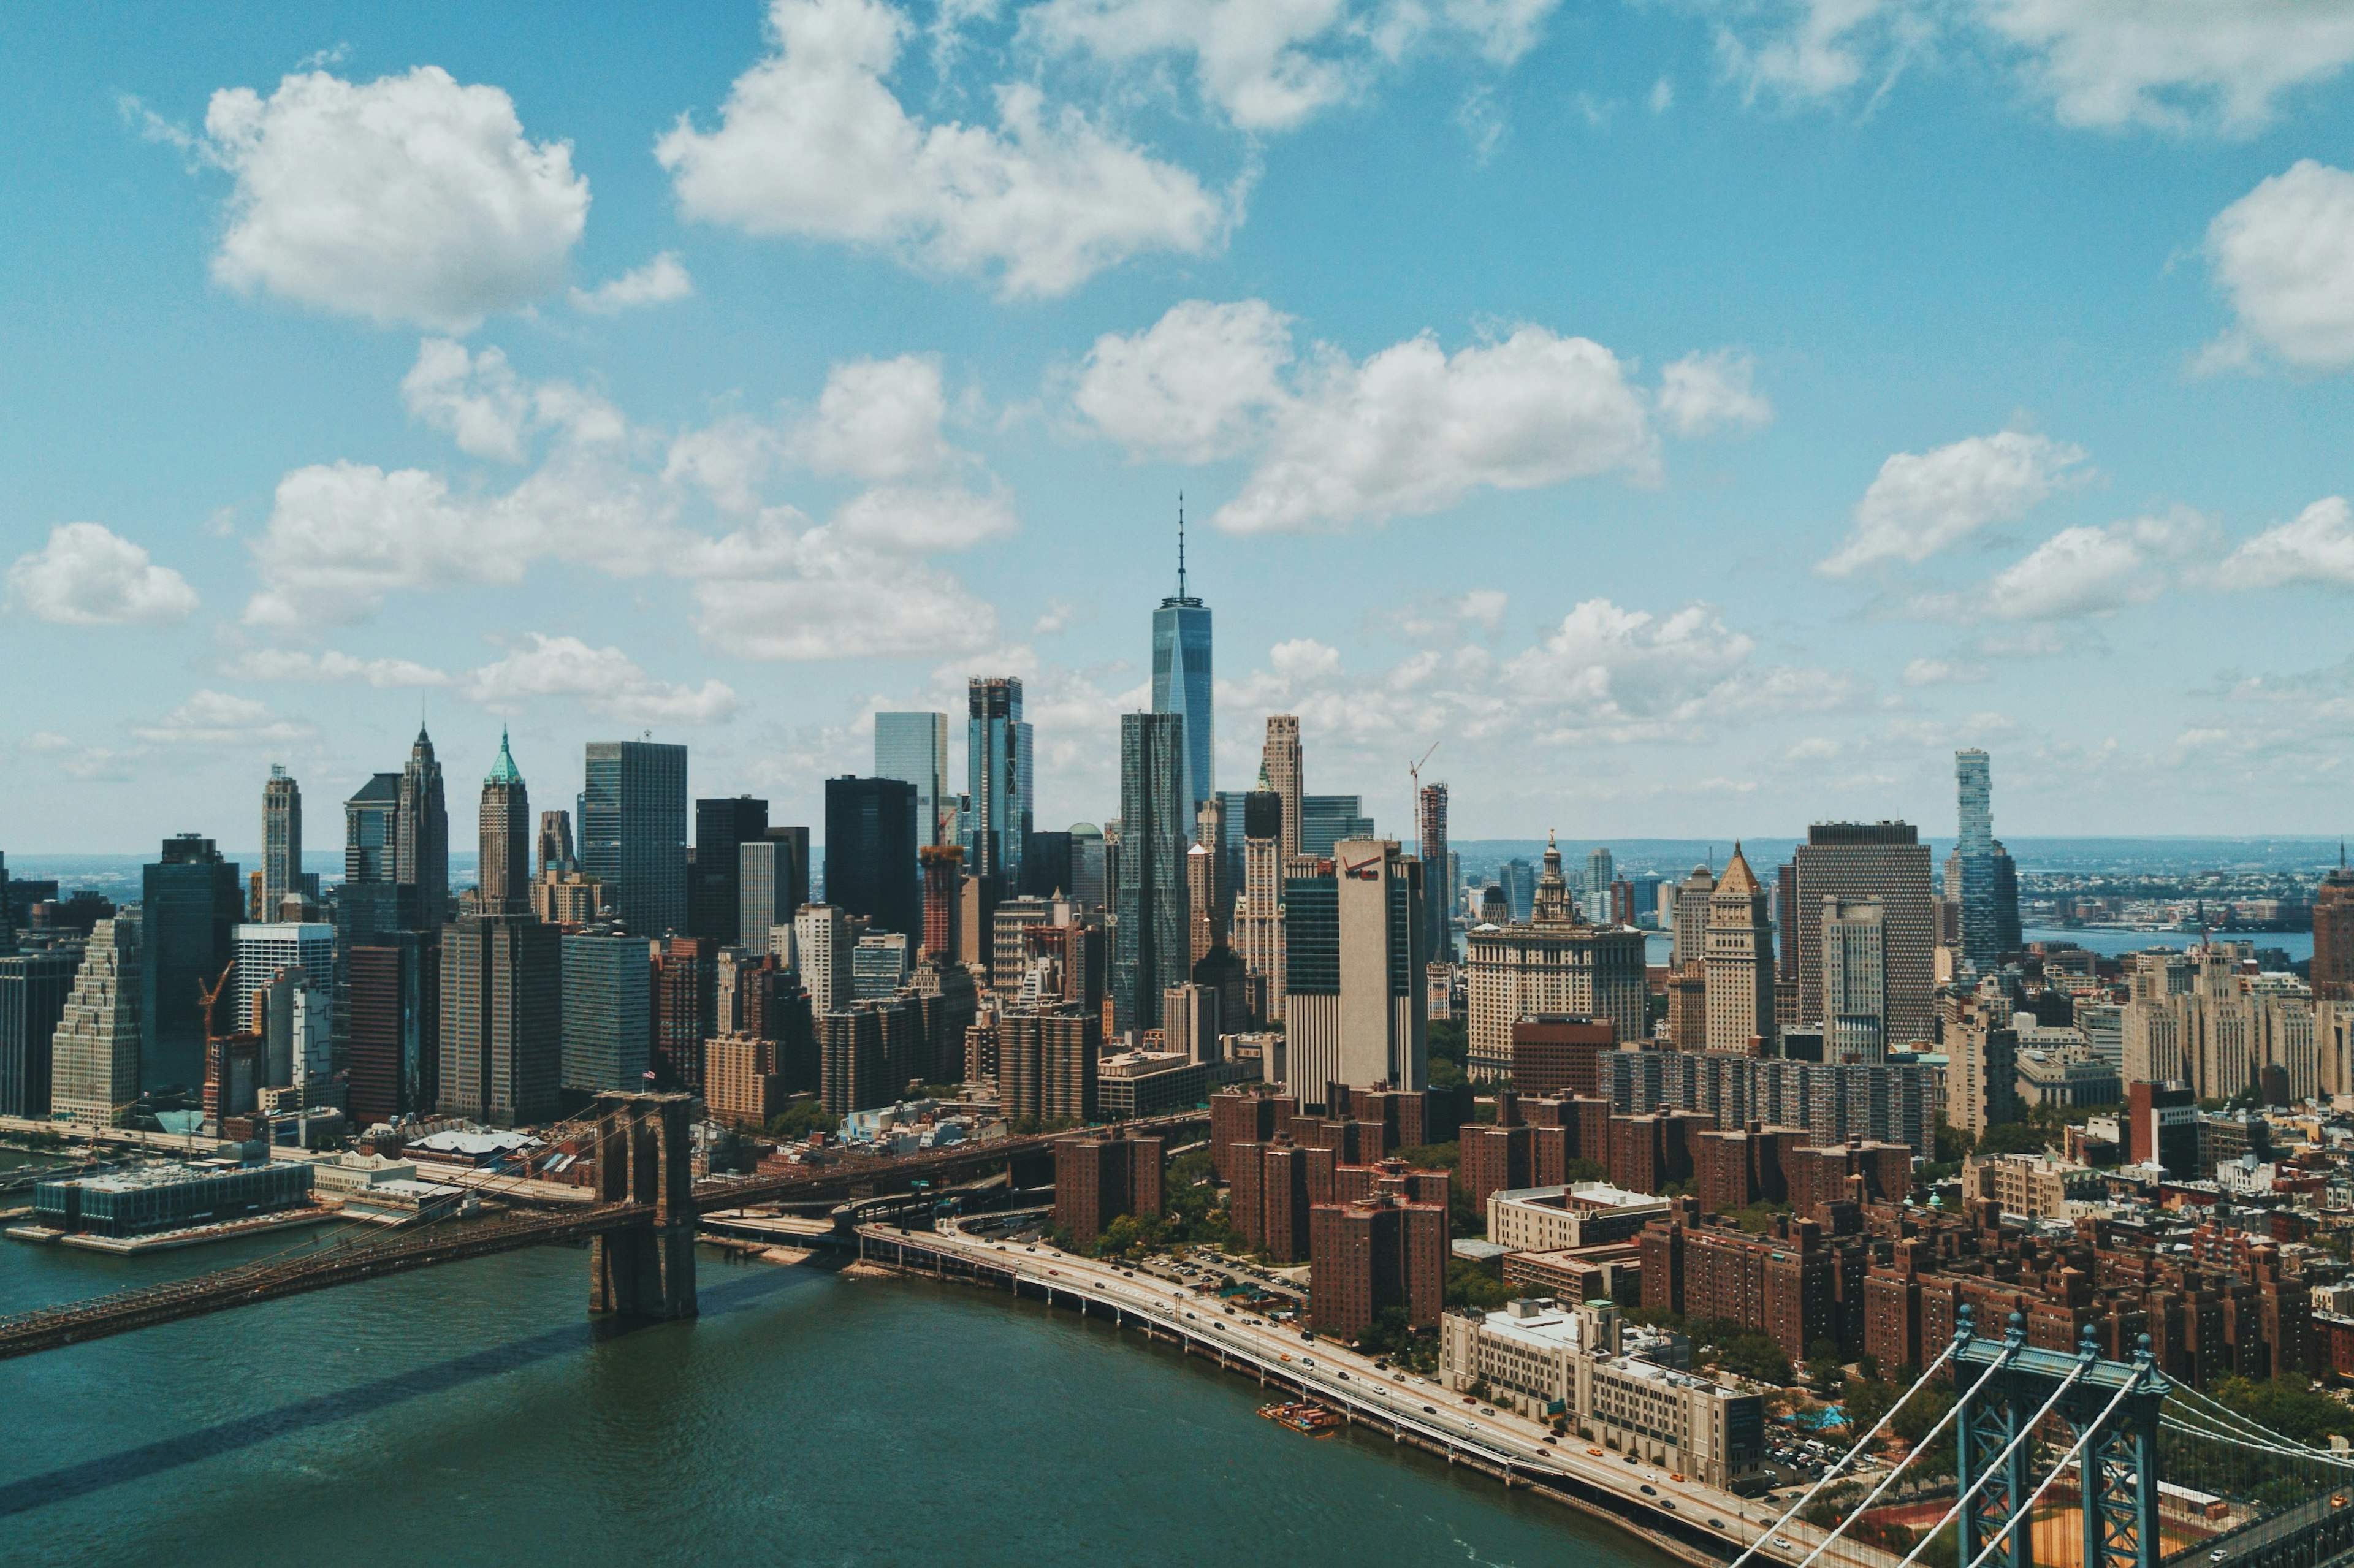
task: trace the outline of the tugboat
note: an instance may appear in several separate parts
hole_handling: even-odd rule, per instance
[[[1343,1424],[1341,1415],[1314,1404],[1274,1402],[1259,1407],[1258,1414],[1310,1436],[1328,1436]]]

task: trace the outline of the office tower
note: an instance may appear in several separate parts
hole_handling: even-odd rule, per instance
[[[1112,989],[1115,1031],[1123,1033],[1157,1027],[1162,991],[1189,978],[1191,964],[1185,864],[1194,813],[1182,797],[1183,719],[1179,715],[1131,713],[1121,718],[1121,842],[1116,891]]]
[[[716,1001],[717,954],[714,944],[693,938],[669,937],[652,942],[652,1056],[649,1064],[662,1087],[699,1093],[702,1086],[703,1043],[717,1032]]]
[[[140,945],[144,973],[138,1012],[143,1027],[138,1089],[195,1088],[203,1082],[207,1033],[202,997],[220,981],[233,957],[233,936],[244,906],[239,867],[222,859],[212,840],[186,833],[164,842],[159,862],[143,867]]]
[[[695,804],[695,852],[692,861],[688,933],[701,940],[734,946],[746,939],[741,922],[741,845],[764,840],[768,828],[769,803],[765,799],[741,797],[698,800]]]
[[[257,1087],[296,1087],[302,1090],[298,1104],[307,1108],[333,1104],[333,1050],[329,1025],[330,994],[301,969],[281,967],[267,983],[253,992],[249,1033],[261,1037],[262,1075]]]
[[[448,870],[449,833],[442,772],[428,734],[421,725],[398,786],[394,882],[410,891],[402,902],[414,906],[414,914],[405,914],[401,925],[430,929],[445,925],[450,910]]]
[[[345,801],[345,882],[337,895],[335,917],[341,938],[346,948],[366,940],[377,932],[419,927],[413,908],[404,914],[398,875],[398,807],[401,774],[378,773]]]
[[[1281,849],[1282,802],[1262,764],[1258,789],[1246,796],[1243,812],[1245,873],[1234,919],[1234,942],[1251,983],[1257,1009],[1270,1020],[1282,1017],[1286,987],[1282,904],[1286,870]]]
[[[1177,593],[1162,600],[1152,621],[1151,712],[1181,716],[1183,745],[1179,798],[1191,814],[1214,792],[1214,722],[1213,715],[1212,613],[1200,599],[1187,594],[1182,514],[1180,507]]]
[[[851,953],[853,993],[859,1000],[883,1000],[895,995],[907,981],[912,968],[910,937],[901,932],[875,932],[860,937]]]
[[[1978,973],[1991,973],[1999,964],[2001,948],[1995,911],[1990,766],[1988,754],[1974,747],[1955,753],[1958,804],[1958,821],[1955,855],[1960,873],[1960,889],[1947,888],[1947,895],[1959,901],[1961,953]]]
[[[2309,981],[2316,999],[2333,1001],[2354,1000],[2354,869],[2349,869],[2342,846],[2340,863],[2324,876],[2317,891],[2313,913],[2314,943]]]
[[[1508,921],[1526,923],[1533,917],[1537,870],[1524,859],[1513,858],[1500,863],[1498,872],[1498,885],[1503,894]]]
[[[1285,1082],[1304,1105],[1325,1104],[1330,1085],[1361,1087],[1382,1084],[1410,1092],[1427,1087],[1426,998],[1420,983],[1426,958],[1420,944],[1426,930],[1419,861],[1403,854],[1395,841],[1352,839],[1336,844],[1331,869],[1288,878],[1284,898],[1287,1048]]]
[[[581,1094],[644,1089],[653,1023],[652,969],[648,939],[608,930],[564,935],[560,941],[562,1001],[560,1029],[560,1086],[565,1091]]]
[[[1947,1027],[1944,1046],[1947,1057],[1946,1118],[1952,1126],[1982,1137],[1991,1126],[2020,1120],[2022,1112],[2018,1091],[2018,1038],[2008,1006],[1990,1007],[1973,998],[1965,1003],[1960,1018]]]
[[[1606,846],[1596,846],[1587,855],[1585,885],[1587,917],[1598,923],[1606,923],[1611,919],[1607,895],[1616,878],[1614,856]]]
[[[259,1033],[261,1027],[254,1009],[253,996],[283,970],[293,969],[304,976],[305,983],[330,996],[335,988],[335,927],[326,922],[273,922],[236,926],[233,937],[234,979],[232,982],[235,1005],[227,1012],[243,1030]]]
[[[794,913],[793,925],[800,972],[814,1013],[823,1016],[847,1008],[853,999],[852,939],[847,912],[832,905],[805,905]]]
[[[478,812],[479,842],[478,911],[490,914],[529,913],[530,906],[532,824],[525,782],[512,757],[506,728],[503,726],[500,751],[483,782]]]
[[[1193,1065],[1213,1065],[1224,1060],[1221,1035],[1224,1016],[1219,991],[1213,987],[1190,982],[1170,988],[1164,994],[1162,1005],[1163,1050],[1183,1055]]]
[[[1045,899],[1027,895],[1001,902],[991,916],[987,972],[988,984],[1002,999],[1011,998],[1020,987],[1029,955],[1024,941],[1024,932],[1047,925],[1055,911]]]
[[[954,805],[948,789],[948,715],[937,712],[880,712],[875,716],[875,777],[906,781],[916,788],[917,846],[933,846],[953,842],[945,816],[953,816]]]
[[[578,871],[578,863],[574,845],[572,815],[567,810],[556,809],[540,811],[536,848],[537,874],[544,876],[553,869],[560,874]]]
[[[926,844],[918,848],[918,863],[922,892],[922,921],[921,944],[924,954],[953,962],[960,949],[962,880],[962,849],[957,845]]]
[[[51,1112],[59,1118],[99,1127],[112,1126],[140,1096],[143,1034],[141,1020],[143,966],[141,921],[126,916],[101,920],[95,926],[52,1039]]]
[[[1109,886],[1107,875],[1105,836],[1101,829],[1093,823],[1080,822],[1071,826],[1071,884],[1066,891],[1081,908],[1098,913],[1108,908]]]
[[[1069,832],[1034,831],[1030,834],[1024,853],[1023,872],[1017,892],[1041,897],[1058,897],[1068,895],[1073,877],[1072,857],[1074,842]]]
[[[1933,1038],[1932,995],[1935,916],[1930,873],[1930,851],[1909,822],[1887,821],[1877,823],[1820,823],[1810,826],[1808,841],[1796,848],[1799,999],[1797,1017],[1810,1022],[1823,1018],[1820,909],[1824,898],[1860,899],[1877,896],[1882,900],[1887,983],[1886,1038],[1891,1050],[1907,1049]]]
[[[1424,947],[1433,962],[1453,962],[1456,955],[1454,938],[1455,888],[1454,857],[1448,850],[1448,787],[1444,781],[1421,786],[1417,794],[1417,852],[1425,868],[1427,935]]]
[[[794,910],[806,902],[807,880],[805,865],[798,858],[805,853],[791,837],[775,836],[779,833],[800,833],[805,842],[806,830],[770,830],[768,835],[743,842],[738,849],[737,945],[764,952],[769,946],[769,932],[777,927],[790,925]]]
[[[445,927],[442,938],[440,1109],[494,1126],[509,1127],[553,1120],[558,1115],[561,1070],[562,937],[527,914],[469,914]]]
[[[586,749],[580,858],[587,876],[604,885],[614,914],[631,933],[653,938],[687,930],[687,754],[684,746],[641,741],[588,744]]]
[[[1796,934],[1800,924],[1797,903],[1797,874],[1795,863],[1786,863],[1776,869],[1774,888],[1774,906],[1776,929],[1779,935],[1776,955],[1777,981],[1795,987],[1797,980],[1797,946]]]
[[[82,958],[80,950],[60,948],[33,949],[0,956],[0,1116],[44,1119],[50,1114],[55,1036]]]
[[[1363,813],[1361,796],[1303,796],[1301,800],[1301,853],[1308,858],[1329,858],[1342,839],[1376,837],[1373,819]]]
[[[435,933],[410,930],[389,934],[340,955],[345,972],[348,1048],[348,1112],[351,1125],[360,1130],[406,1115],[431,1115],[438,1102],[440,1001],[440,950]]]
[[[1776,1036],[1774,1005],[1775,967],[1767,895],[1757,883],[1737,842],[1725,873],[1712,895],[1704,959],[1708,1049],[1764,1055]]]
[[[1607,1019],[1622,1042],[1637,1042],[1649,1036],[1647,972],[1643,934],[1635,930],[1588,924],[1575,916],[1557,845],[1550,839],[1530,896],[1528,920],[1476,929],[1466,938],[1464,968],[1468,998],[1468,1066],[1479,1077],[1504,1076],[1511,1071],[1511,1025],[1525,1016],[1560,1014]]]
[[[279,919],[279,907],[285,896],[302,893],[302,802],[298,783],[280,766],[273,764],[264,789],[262,894],[260,919]]]
[[[1023,684],[1017,677],[973,678],[969,682],[968,759],[969,819],[963,844],[968,872],[993,888],[991,898],[1013,892],[1020,884],[1023,855],[1033,823],[1032,727],[1023,720]]]
[[[1223,850],[1227,837],[1225,797],[1211,796],[1196,810],[1194,843],[1189,854],[1188,868],[1192,958],[1196,963],[1227,941],[1235,887],[1227,872],[1227,857]]]
[[[1883,906],[1878,899],[1848,900],[1826,898],[1820,910],[1824,1003],[1825,1062],[1839,1064],[1868,1064],[1885,1060],[1886,969]]]
[[[2017,864],[1999,839],[1993,845],[1995,923],[1999,953],[2007,954],[2022,951],[2024,945],[2020,914]]]
[[[1688,877],[1675,887],[1673,904],[1671,969],[1678,969],[1699,966],[1704,961],[1710,906],[1716,885],[1712,871],[1705,864],[1696,864]]]
[[[528,911],[546,924],[576,928],[602,921],[609,916],[606,890],[576,869],[567,871],[553,864],[529,885]]]
[[[998,1027],[998,1078],[1003,1114],[1015,1122],[1092,1122],[1097,1114],[1098,1058],[1103,1045],[1100,1012],[1076,1006],[1000,1013]]]
[[[1282,802],[1283,819],[1281,850],[1287,875],[1291,862],[1302,853],[1304,767],[1298,716],[1291,715],[1272,715],[1267,718],[1262,757],[1262,773]]]
[[[854,916],[864,916],[879,929],[914,934],[921,929],[915,788],[902,780],[844,776],[825,780],[825,842],[827,901]]]

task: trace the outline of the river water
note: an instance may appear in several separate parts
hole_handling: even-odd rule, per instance
[[[1596,1521],[1358,1432],[1311,1440],[1257,1417],[1257,1385],[1097,1321],[959,1286],[702,1258],[701,1319],[600,1334],[585,1320],[586,1252],[546,1247],[175,1324],[0,1364],[0,1561],[11,1564],[545,1563],[845,1564],[1474,1563],[1669,1568],[1669,1561]],[[0,1311],[69,1298],[281,1249],[283,1236],[126,1261],[0,1242]]]

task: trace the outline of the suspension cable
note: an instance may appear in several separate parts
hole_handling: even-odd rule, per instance
[[[1926,1531],[1901,1562],[1898,1568],[1912,1564],[1944,1529],[1955,1520],[2034,1431],[2074,1383],[2094,1364],[2095,1357],[2087,1351],[2034,1416],[2020,1425],[2011,1439],[1933,1528]]]
[[[2032,1509],[2045,1492],[2079,1456],[2126,1396],[2137,1390],[2141,1380],[2137,1376],[2127,1380],[2095,1420],[2084,1427],[2070,1450],[2055,1464],[2022,1506],[2014,1509],[2011,1525],[1997,1532],[1965,1568],[1981,1568],[1990,1555],[2017,1530],[2023,1528],[2032,1531]],[[2093,1489],[2088,1476],[2080,1480],[2081,1507],[2093,1508]],[[2031,1423],[2019,1434],[2022,1439],[2042,1417],[2040,1414],[2036,1423]],[[2155,1484],[2149,1477],[2143,1477],[2143,1483]],[[2068,1386],[2062,1383],[2062,1393]],[[2076,1374],[2071,1373],[2071,1383]]]

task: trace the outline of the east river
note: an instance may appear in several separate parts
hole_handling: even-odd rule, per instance
[[[1587,1518],[1358,1432],[1312,1440],[1257,1417],[1257,1385],[1096,1321],[960,1287],[701,1257],[701,1319],[611,1334],[587,1323],[585,1252],[545,1247],[145,1330],[0,1364],[0,1561],[12,1564],[1437,1564],[1670,1568],[1670,1561]],[[0,1241],[0,1312],[280,1251],[287,1235],[127,1261]]]

